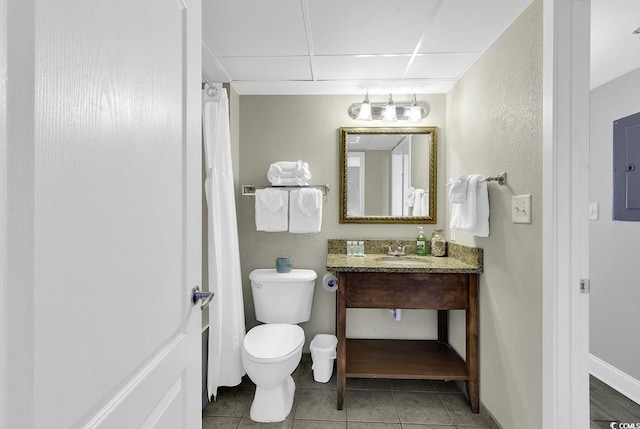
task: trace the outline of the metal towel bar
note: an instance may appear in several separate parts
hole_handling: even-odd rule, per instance
[[[255,195],[255,191],[258,189],[273,188],[287,190],[292,190],[309,188],[318,189],[322,190],[324,197],[329,193],[330,187],[329,185],[319,185],[297,186],[272,186],[266,185],[262,186],[250,185],[242,185],[242,196],[251,196]]]
[[[488,177],[484,180],[487,182],[493,181],[497,181],[499,185],[505,185],[507,181],[507,173],[505,172],[501,172],[495,177]]]

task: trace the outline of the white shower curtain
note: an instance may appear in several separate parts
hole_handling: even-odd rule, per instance
[[[245,333],[244,310],[234,190],[229,123],[229,112],[227,91],[220,86],[215,85],[210,92],[208,86],[203,90],[203,134],[206,170],[205,188],[208,211],[208,262],[209,288],[215,295],[209,307],[209,336],[208,375],[207,386],[209,399],[216,396],[218,386],[237,386],[245,373],[241,356],[243,341]]]

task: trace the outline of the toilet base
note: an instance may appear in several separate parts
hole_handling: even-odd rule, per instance
[[[267,423],[284,421],[290,412],[292,408],[295,390],[295,384],[292,377],[288,376],[282,383],[276,386],[268,388],[257,386],[254,399],[250,411],[250,416],[253,421]]]

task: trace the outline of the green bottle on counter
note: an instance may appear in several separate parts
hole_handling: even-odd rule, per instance
[[[419,231],[416,241],[416,254],[419,256],[426,256],[427,254],[427,249],[426,245],[427,239],[423,231],[423,227],[418,227],[418,231]]]

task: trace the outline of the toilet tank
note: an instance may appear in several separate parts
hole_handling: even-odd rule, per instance
[[[257,320],[264,323],[281,323],[298,324],[309,320],[311,312],[315,282],[317,275],[315,271],[307,269],[293,269],[288,273],[279,273],[274,269],[256,269],[249,274],[256,316]]]

